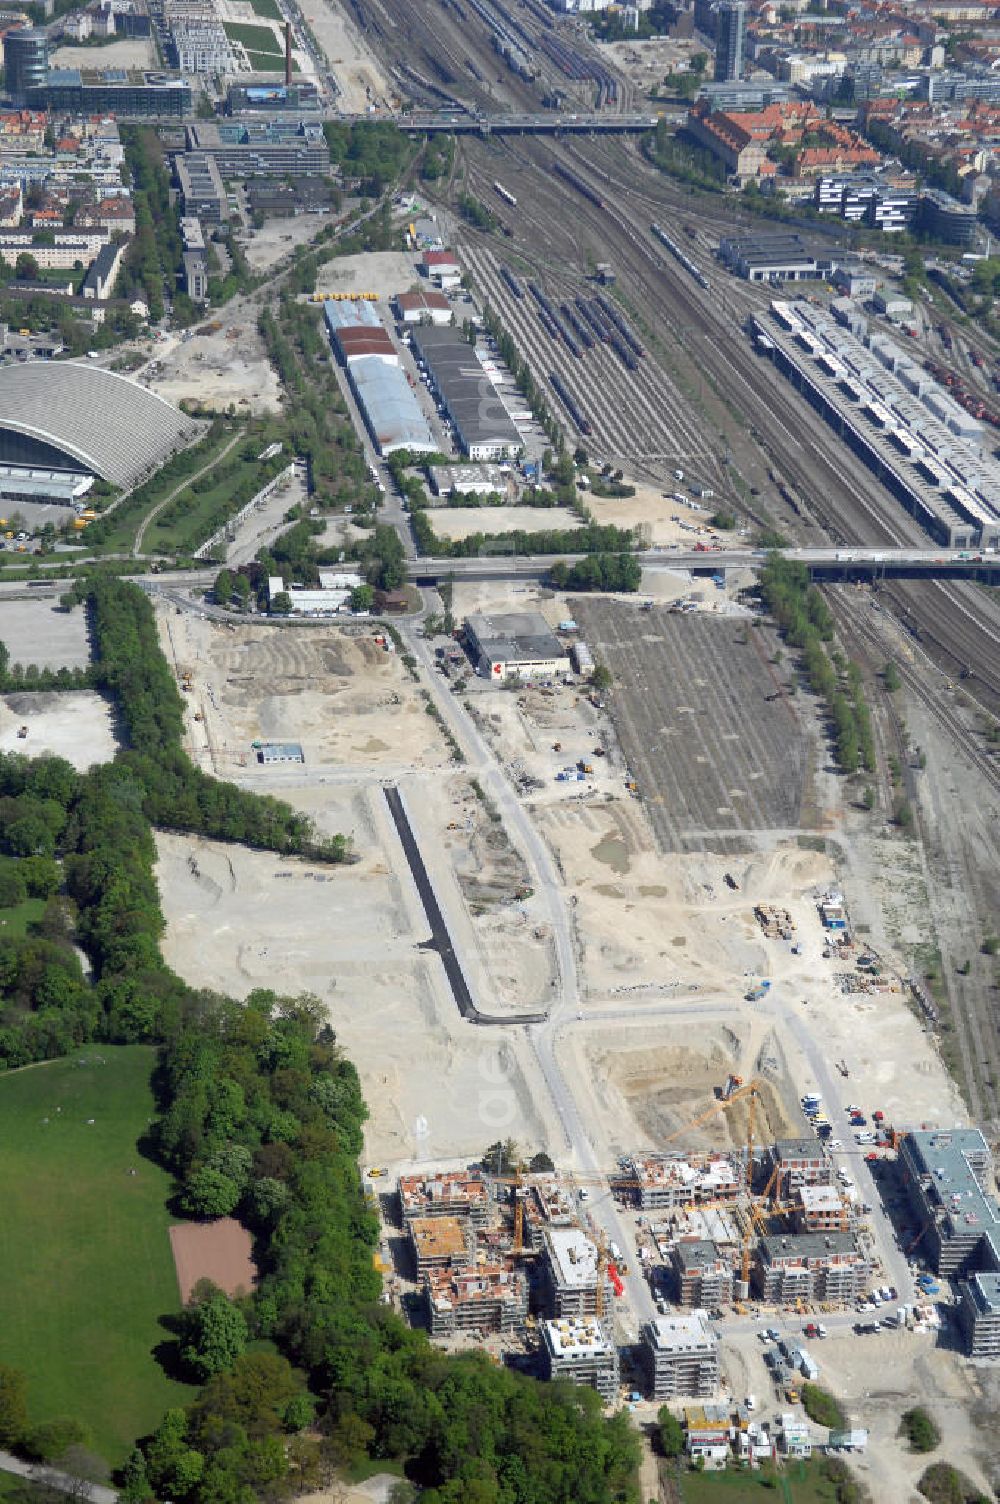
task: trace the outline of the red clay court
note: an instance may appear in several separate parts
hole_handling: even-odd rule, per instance
[[[252,1256],[252,1241],[250,1233],[233,1218],[223,1218],[206,1224],[180,1224],[169,1227],[169,1235],[182,1303],[187,1303],[197,1281],[208,1278],[229,1296],[250,1293],[256,1280],[256,1270]]]

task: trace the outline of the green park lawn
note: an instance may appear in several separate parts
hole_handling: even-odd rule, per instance
[[[179,1298],[168,1236],[170,1176],[139,1154],[136,1144],[156,1111],[149,1080],[155,1052],[144,1046],[101,1046],[80,1051],[74,1056],[0,1076],[0,1184],[3,1188],[3,1214],[0,1218],[0,1359],[22,1370],[28,1377],[30,1415],[34,1421],[72,1415],[89,1428],[92,1448],[114,1465],[122,1461],[134,1439],[153,1428],[169,1406],[186,1402],[192,1391],[166,1377],[152,1351],[169,1336],[157,1319],[179,1310]]]
[[[738,1471],[685,1473],[680,1481],[683,1504],[763,1504],[766,1499],[781,1501],[785,1504],[835,1504],[837,1496],[835,1484],[826,1476],[822,1460],[815,1459],[810,1462],[792,1462],[781,1468],[776,1475]]]
[[[232,41],[242,43],[250,53],[283,55],[283,46],[271,28],[247,23],[225,22],[224,27],[227,37]]]

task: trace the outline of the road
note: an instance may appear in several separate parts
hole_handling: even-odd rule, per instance
[[[555,1054],[561,1024],[579,1013],[580,992],[573,936],[558,872],[547,847],[458,697],[447,691],[435,670],[430,648],[413,621],[401,625],[401,635],[421,667],[433,701],[462,750],[470,772],[497,807],[514,842],[518,845],[531,873],[533,888],[544,900],[553,935],[557,964],[556,1001],[545,1024],[528,1026],[526,1034],[564,1132],[567,1147],[582,1176],[599,1178],[606,1170],[587,1131],[580,1108]],[[610,1192],[588,1203],[588,1210],[608,1246],[613,1242],[625,1251],[629,1272],[624,1281],[628,1298],[617,1309],[628,1340],[634,1340],[639,1332],[626,1315],[626,1305],[640,1322],[656,1315],[653,1299],[645,1279],[638,1273],[638,1259],[633,1238],[621,1218]],[[437,894],[439,903],[445,908],[445,895]]]
[[[20,1477],[28,1481],[72,1496],[83,1504],[116,1504],[119,1496],[115,1490],[39,1464],[26,1462],[7,1452],[0,1451],[0,1471]]]

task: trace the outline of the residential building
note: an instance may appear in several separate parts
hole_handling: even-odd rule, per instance
[[[411,1249],[419,1277],[433,1269],[460,1269],[470,1264],[471,1229],[467,1220],[454,1217],[431,1217],[412,1218],[407,1229]]]
[[[416,1174],[399,1176],[397,1187],[403,1221],[408,1226],[416,1217],[465,1217],[477,1228],[485,1227],[489,1221],[490,1205],[488,1189],[482,1177],[476,1172],[454,1171],[428,1175]]]
[[[782,1200],[788,1200],[801,1185],[828,1185],[830,1181],[830,1164],[817,1140],[811,1136],[791,1139],[777,1140],[770,1148],[770,1165],[777,1173],[776,1192]]]
[[[542,1354],[546,1377],[551,1380],[564,1379],[575,1384],[593,1388],[608,1406],[617,1400],[620,1380],[619,1355],[617,1347],[608,1330],[595,1315],[568,1319],[544,1321],[541,1326]]]
[[[713,1241],[698,1239],[694,1240],[679,1240],[674,1246],[671,1256],[671,1265],[678,1304],[685,1309],[707,1308],[712,1309],[732,1302],[734,1273],[731,1262],[722,1256]]]
[[[819,1233],[839,1231],[846,1232],[850,1225],[849,1207],[833,1186],[801,1185],[796,1189],[795,1200],[797,1204],[793,1213],[796,1232]]]
[[[723,0],[716,8],[716,54],[714,75],[716,82],[730,82],[740,80],[743,70],[745,33],[746,29],[746,0]]]
[[[85,298],[104,300],[111,297],[126,249],[125,242],[112,242],[102,246],[91,263],[82,286],[82,293]]]
[[[132,236],[135,232],[135,210],[130,198],[123,194],[119,194],[112,197],[104,198],[95,204],[85,206],[78,210],[74,219],[74,228],[87,228],[98,227],[106,229],[110,235]]]
[[[424,1276],[424,1293],[432,1337],[448,1337],[460,1332],[515,1334],[523,1329],[528,1309],[527,1281],[523,1272],[500,1263],[469,1268],[428,1268]]]
[[[576,1226],[546,1225],[542,1234],[543,1256],[543,1276],[550,1306],[555,1317],[564,1319],[598,1315],[598,1251],[596,1245]],[[601,1271],[602,1282],[607,1277]]]
[[[202,227],[198,218],[193,216],[182,216],[180,223],[183,246],[182,261],[184,290],[194,302],[207,302],[209,275],[206,246]]]
[[[685,1316],[660,1317],[646,1324],[642,1330],[643,1355],[649,1376],[650,1396],[656,1403],[682,1396],[708,1397],[717,1389],[719,1382],[719,1347],[717,1337],[702,1316],[693,1314]]]
[[[799,1300],[816,1300],[849,1305],[864,1296],[870,1278],[870,1263],[851,1232],[777,1234],[761,1238],[752,1269],[752,1281],[761,1299],[770,1303],[789,1304]]]
[[[947,1277],[962,1276],[977,1272],[992,1273],[1000,1271],[1000,1206],[993,1188],[990,1149],[980,1130],[956,1128],[948,1131],[916,1130],[904,1136],[900,1150],[903,1178],[920,1232],[921,1243],[936,1273]]]
[[[42,269],[73,269],[79,263],[86,267],[91,264],[108,241],[107,231],[98,229],[82,230],[57,228],[52,233],[52,243],[38,243],[35,230],[25,226],[0,230],[0,258],[8,265],[16,264],[18,256],[24,253],[30,254]]]
[[[967,1354],[974,1359],[1000,1359],[1000,1273],[975,1273],[959,1284],[958,1320],[965,1338]]]

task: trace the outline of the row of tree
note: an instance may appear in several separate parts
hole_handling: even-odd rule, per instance
[[[642,577],[641,565],[634,555],[602,553],[589,555],[570,566],[560,561],[553,565],[549,573],[550,582],[555,589],[571,591],[601,591],[634,593],[639,589]]]
[[[802,667],[813,692],[823,699],[827,708],[838,766],[847,774],[857,773],[859,766],[871,772],[875,766],[875,749],[870,714],[864,695],[862,674],[856,662],[848,662],[838,652],[829,653],[825,645],[834,639],[834,620],[820,592],[810,582],[807,567],[778,553],[771,553],[760,575],[760,595],[787,643],[800,652]]]
[[[445,539],[438,536],[424,511],[412,513],[411,524],[420,554],[433,557],[475,558],[485,553],[511,553],[515,555],[588,553],[601,554],[628,552],[636,547],[636,532],[631,529],[622,529],[614,525],[590,523],[576,529],[548,529],[536,532],[527,532],[520,529],[501,534],[475,533],[461,539]]]

